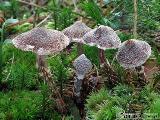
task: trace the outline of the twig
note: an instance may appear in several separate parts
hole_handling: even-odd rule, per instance
[[[112,66],[116,58],[116,55],[115,55],[111,63],[111,67]]]
[[[80,13],[80,11],[78,7],[77,6],[77,1],[76,0],[72,0],[72,1],[74,5],[75,10],[79,15]],[[82,17],[81,15],[79,19],[81,22],[83,18]]]
[[[48,9],[47,8],[39,6],[39,5],[32,3],[27,2],[22,0],[18,0],[18,2],[29,5],[40,8],[44,9]]]
[[[32,23],[34,21],[34,17],[32,15],[31,17],[25,20],[23,20],[13,24],[11,24],[8,26],[6,27],[8,28],[15,27],[13,26],[24,24],[26,22]],[[47,16],[43,16],[39,18],[40,20],[45,18]]]
[[[36,25],[36,27],[38,27],[42,25],[51,15],[50,13],[46,18],[44,18],[41,22]]]

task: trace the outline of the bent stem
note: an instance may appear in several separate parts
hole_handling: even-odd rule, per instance
[[[53,79],[52,80],[52,76],[50,70],[49,70],[45,61],[45,56],[41,55],[38,55],[37,58],[38,69],[39,71],[42,75],[49,88],[51,91],[51,97],[54,101],[54,97],[56,100],[55,100],[56,102],[58,111],[62,113],[66,113],[67,111],[66,106],[62,97],[58,90],[57,91],[56,85]]]
[[[108,86],[110,88],[112,88],[117,85],[119,80],[118,76],[115,72],[111,67],[108,61],[105,57],[105,51],[101,49],[99,49],[99,54],[100,66],[103,74],[107,77],[108,81],[107,87]]]

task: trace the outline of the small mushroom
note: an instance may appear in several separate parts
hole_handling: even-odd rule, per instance
[[[86,24],[80,21],[76,21],[74,24],[68,27],[63,30],[63,33],[70,38],[71,42],[77,42],[78,44],[78,53],[80,56],[83,52],[83,50],[82,45],[83,41],[82,37],[88,32],[92,29],[90,28],[86,25],[84,25]]]
[[[86,45],[87,44],[91,46],[97,46],[99,48],[100,62],[102,65],[106,60],[104,53],[105,55],[104,51],[107,49],[115,49],[119,47],[121,43],[121,42],[115,31],[111,28],[107,26],[102,25],[100,26],[99,27],[92,30],[84,35],[83,39]]]
[[[105,57],[105,50],[108,49],[115,49],[119,47],[121,43],[121,42],[115,31],[111,28],[107,26],[102,25],[100,26],[99,27],[92,30],[84,35],[83,39],[85,44],[92,46],[93,46],[93,45],[98,47],[99,49],[99,58],[101,67],[104,67],[105,65],[105,74],[107,74],[109,83],[111,87],[115,86],[117,84],[117,80],[119,80],[118,76],[116,74],[112,68],[111,67],[108,61]]]
[[[43,28],[35,28],[27,32],[21,34],[14,38],[12,41],[15,47],[16,47],[24,51],[31,51],[37,54],[39,69],[42,74],[44,78],[44,79],[50,88],[52,92],[52,93],[56,93],[53,95],[56,95],[57,99],[62,99],[60,94],[58,90],[56,89],[54,81],[52,79],[51,74],[48,69],[44,59],[44,55],[55,54],[63,50],[69,43],[69,38],[66,36],[61,32],[60,31]],[[63,109],[59,111],[62,112],[66,112]],[[63,106],[62,104],[61,106]]]
[[[76,74],[77,78],[74,83],[75,91],[76,96],[80,96],[80,92],[82,83],[82,81],[87,73],[92,69],[92,64],[90,60],[83,54],[79,56],[79,57],[75,59],[73,65],[76,71]]]
[[[144,71],[142,67],[141,67],[146,61],[150,56],[151,54],[151,49],[150,45],[146,42],[145,41],[141,41],[134,39],[133,39],[123,42],[119,49],[117,53],[117,57],[116,55],[117,60],[120,64],[122,66],[125,68],[130,68],[128,69],[135,68],[136,68],[138,72],[138,76],[143,78],[139,78],[139,80],[145,84],[142,85],[145,85],[146,81]]]

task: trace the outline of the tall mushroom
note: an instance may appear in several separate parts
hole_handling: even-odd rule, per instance
[[[82,83],[82,81],[84,78],[86,74],[87,73],[91,70],[92,66],[92,64],[90,60],[83,54],[81,55],[77,58],[74,60],[73,66],[74,66],[76,71],[76,75],[77,77],[74,85],[76,89],[75,90],[76,96],[80,96],[80,91]]]
[[[91,46],[97,46],[99,49],[99,58],[101,67],[105,69],[105,73],[108,79],[109,85],[110,88],[114,87],[117,83],[119,79],[117,75],[111,67],[108,61],[105,57],[105,50],[108,49],[113,49],[118,48],[121,43],[121,42],[115,31],[111,28],[107,26],[102,25],[100,26],[99,27],[92,30],[84,35],[83,39],[85,44],[87,44]]]
[[[56,101],[58,106],[59,105],[59,103],[62,108],[60,111],[61,112],[65,112],[64,107],[64,103],[61,97],[61,96],[56,88],[54,81],[52,79],[50,71],[49,71],[45,62],[44,57],[45,55],[54,54],[58,53],[59,52],[65,48],[69,43],[69,38],[62,33],[62,32],[55,30],[48,29],[42,28],[35,28],[27,32],[21,34],[14,38],[12,41],[15,47],[20,49],[24,51],[31,51],[37,54],[38,58],[38,63],[39,69],[43,76],[45,80],[52,92],[52,95],[54,92],[54,95],[58,101]]]
[[[83,49],[82,45],[83,41],[82,37],[88,32],[92,29],[90,28],[86,25],[84,25],[86,24],[80,21],[76,21],[74,24],[68,27],[63,30],[63,33],[70,38],[71,42],[77,42],[78,43],[77,47],[78,51],[78,55],[81,55],[83,53]]]
[[[92,64],[90,60],[83,54],[81,55],[77,58],[74,61],[73,65],[75,69],[76,73],[76,77],[74,83],[74,87],[75,101],[77,106],[79,110],[79,112],[82,118],[84,117],[84,100],[82,99],[85,99],[81,97],[81,93],[82,83],[85,76],[92,68]]]
[[[141,67],[146,61],[150,56],[151,54],[151,49],[150,45],[146,42],[145,41],[141,41],[134,39],[133,39],[123,42],[119,49],[117,53],[117,57],[116,55],[117,60],[121,65],[122,66],[125,68],[129,68],[129,69],[133,68],[137,68],[138,75],[139,79],[140,86],[142,86],[142,87],[146,84],[146,80],[144,72],[144,68]]]

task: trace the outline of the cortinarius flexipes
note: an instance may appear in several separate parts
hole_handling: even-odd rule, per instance
[[[125,68],[129,68],[129,69],[133,68],[137,68],[138,75],[140,84],[140,86],[144,86],[146,84],[146,80],[144,72],[144,68],[141,67],[146,61],[150,56],[151,54],[151,49],[150,45],[146,42],[145,41],[141,41],[133,39],[123,42],[117,53],[117,60],[120,64],[122,66]]]
[[[100,26],[99,27],[92,30],[84,35],[83,39],[86,45],[87,44],[91,46],[97,46],[99,49],[99,58],[101,67],[105,68],[105,74],[106,74],[110,85],[108,86],[112,87],[116,85],[119,79],[115,72],[114,71],[111,67],[108,61],[105,56],[105,50],[108,49],[114,49],[119,47],[121,43],[121,42],[115,31],[111,28],[107,26],[102,25]]]
[[[55,86],[54,82],[51,77],[51,74],[47,67],[45,63],[45,61],[43,57],[46,55],[53,54],[55,54],[63,50],[69,43],[69,38],[66,36],[61,32],[60,31],[43,28],[35,28],[27,32],[21,34],[14,38],[12,41],[15,47],[16,47],[24,51],[31,51],[37,54],[38,58],[38,63],[39,69],[43,76],[45,81],[46,81],[52,91],[52,93],[56,93],[54,94],[58,99],[62,97],[61,96],[57,90]],[[64,112],[63,110],[59,112]],[[58,100],[57,102],[59,102]]]
[[[73,65],[76,71],[76,75],[77,77],[74,83],[75,91],[74,91],[77,97],[78,96],[79,97],[80,96],[80,92],[82,83],[82,81],[87,73],[92,69],[92,64],[90,60],[83,54],[81,55],[77,58],[75,59]]]

